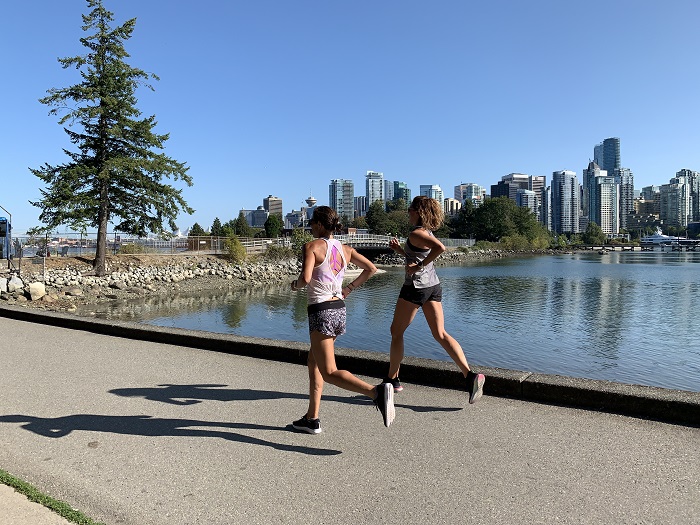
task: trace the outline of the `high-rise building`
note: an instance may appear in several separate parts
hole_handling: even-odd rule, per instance
[[[530,189],[530,176],[525,174],[517,173],[512,173],[502,177],[502,179],[495,185],[491,185],[491,197],[494,198],[504,196],[509,198],[515,201],[516,194],[519,189]]]
[[[412,200],[411,191],[408,187],[407,183],[399,181],[394,181],[393,186],[393,200],[397,201],[401,198],[408,206]]]
[[[352,180],[340,179],[332,179],[329,185],[329,206],[335,210],[340,218],[343,225],[347,226],[354,217],[354,184]]]
[[[384,194],[384,184],[383,173],[371,171],[366,171],[366,187],[367,207],[369,208],[371,204],[378,200],[383,202],[385,201]]]
[[[632,171],[627,168],[618,168],[611,173],[619,187],[618,189],[619,195],[619,214],[620,228],[627,229],[627,220],[629,215],[634,213],[634,179]]]
[[[479,206],[484,201],[486,194],[486,189],[478,184],[472,183],[462,183],[454,187],[454,198],[463,203],[468,200],[471,201],[474,206]]]
[[[384,199],[386,202],[394,200],[394,181],[384,180]]]
[[[281,219],[283,216],[283,210],[282,199],[278,197],[274,197],[270,195],[263,199],[263,206],[264,210],[271,214],[277,214]]]
[[[591,161],[586,169],[583,170],[582,179],[582,194],[581,198],[582,208],[582,215],[592,221],[597,222],[594,218],[599,205],[596,200],[596,178],[603,176],[607,177],[607,171],[601,169],[595,161]]]
[[[551,210],[552,230],[556,233],[579,233],[579,227],[580,193],[578,180],[575,172],[567,170],[553,172],[551,187]]]
[[[354,199],[354,218],[366,216],[367,212],[367,200],[366,196],[355,196]]]
[[[610,235],[614,235],[619,233],[620,221],[619,214],[620,210],[618,189],[620,189],[615,177],[602,175],[594,178],[594,188],[591,200],[595,202],[595,208],[592,210],[593,214],[589,216],[589,221],[595,221],[603,232]]]
[[[460,200],[452,198],[445,198],[443,205],[443,210],[444,214],[448,216],[452,216],[456,215],[460,211],[462,204]]]
[[[524,208],[530,209],[535,216],[537,212],[538,203],[539,199],[536,198],[536,194],[534,191],[525,189],[518,189],[516,195],[515,201],[517,206]]]
[[[690,222],[692,222],[692,206],[691,183],[686,173],[671,179],[669,184],[660,185],[660,219],[663,224],[671,226],[684,227]]]
[[[254,210],[248,210],[242,209],[241,211],[243,214],[246,221],[250,227],[257,228],[263,228],[268,217],[269,213],[265,210],[263,206],[259,206]]]
[[[420,195],[432,198],[438,201],[442,206],[444,197],[443,191],[439,185],[420,185]]]
[[[491,185],[491,198],[505,196],[516,202],[516,196],[519,190],[529,190],[535,192],[534,212],[538,220],[542,222],[542,204],[543,192],[546,187],[546,176],[535,176],[519,173],[512,173],[502,177],[502,179],[495,185]]]
[[[602,142],[594,147],[594,161],[601,169],[606,171],[611,175],[615,169],[621,168],[620,151],[620,139],[615,137],[606,139]]]
[[[653,186],[647,186],[642,188],[641,193],[639,197],[647,201],[653,201],[658,194],[660,190],[658,186],[651,185]]]
[[[683,169],[676,173],[677,178],[683,177],[689,186],[690,196],[690,211],[691,221],[700,221],[700,172],[694,171],[687,169]]]

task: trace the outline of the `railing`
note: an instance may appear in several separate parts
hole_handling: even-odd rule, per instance
[[[196,236],[167,239],[133,237],[110,232],[107,236],[107,253],[160,254],[220,254],[225,252],[224,243],[226,237]],[[74,232],[54,233],[50,238],[21,235],[13,236],[13,243],[15,247],[15,257],[32,257],[46,254],[50,257],[81,256],[94,256],[96,251],[97,237],[96,233],[84,235]],[[360,234],[336,235],[341,242],[357,247],[387,247],[392,236],[388,235]],[[240,241],[248,253],[262,253],[271,245],[291,247],[291,237],[267,238],[246,238],[240,237]],[[474,239],[439,239],[446,247],[473,246]],[[405,242],[406,238],[399,238],[400,242]]]

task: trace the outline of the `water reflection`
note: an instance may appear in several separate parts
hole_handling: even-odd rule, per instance
[[[471,364],[612,380],[700,391],[700,353],[694,314],[700,309],[700,284],[693,269],[700,258],[700,253],[614,252],[604,256],[588,253],[481,262],[437,269],[444,287],[443,303],[447,330],[461,343]],[[96,314],[102,317],[145,321],[153,324],[294,341],[308,342],[308,335],[305,294],[291,292],[286,283],[236,291],[220,290],[166,297],[151,297],[96,307]],[[388,352],[390,340],[389,327],[404,272],[397,267],[375,277],[348,298],[348,333],[338,338],[338,346]],[[407,355],[449,360],[443,349],[433,340],[421,312],[405,334]]]

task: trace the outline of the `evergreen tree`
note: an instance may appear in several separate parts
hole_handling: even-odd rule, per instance
[[[269,238],[274,238],[279,237],[283,229],[282,219],[278,214],[272,213],[274,214],[270,214],[264,225],[265,235]]]
[[[365,217],[369,233],[380,235],[384,235],[388,233],[391,227],[388,220],[388,216],[384,208],[383,201],[377,200],[371,204]]]
[[[41,190],[41,199],[33,204],[41,209],[40,220],[49,227],[84,222],[98,229],[96,256],[93,263],[95,275],[105,275],[106,240],[108,225],[112,223],[115,230],[144,237],[148,232],[162,233],[165,221],[172,230],[176,229],[175,219],[180,209],[190,214],[194,211],[185,203],[180,190],[160,181],[165,177],[192,185],[187,166],[155,150],[162,150],[169,135],[155,133],[155,115],[143,119],[136,105],[136,89],[141,86],[153,89],[148,81],[159,77],[131,66],[124,60],[129,57],[123,43],[131,38],[137,19],[131,19],[112,29],[113,14],[104,8],[102,0],[86,0],[91,13],[83,16],[83,30],[89,34],[79,40],[87,50],[86,55],[58,59],[63,68],[73,67],[81,71],[82,82],[66,88],[51,88],[40,102],[51,107],[50,115],[64,114],[58,124],[78,125],[79,131],[64,128],[78,152],[65,151],[71,161],[57,166],[47,165],[30,171],[46,184],[46,189]]]
[[[408,204],[403,198],[399,198],[395,200],[387,201],[386,208],[387,212],[396,211],[408,211]]]
[[[216,217],[213,222],[211,227],[210,234],[213,237],[223,237],[224,235],[224,231],[221,222],[218,217]]]
[[[228,220],[222,227],[222,236],[225,237],[231,237],[235,235],[236,221],[234,220]]]
[[[403,210],[398,210],[390,211],[387,215],[388,228],[387,232],[400,237],[407,237],[411,229],[408,213],[405,209]]]
[[[234,234],[239,237],[252,237],[253,235],[252,229],[246,220],[243,211],[240,211],[238,218],[234,222]]]
[[[204,236],[207,234],[206,233],[202,227],[197,223],[195,223],[190,229],[188,236],[191,237]]]

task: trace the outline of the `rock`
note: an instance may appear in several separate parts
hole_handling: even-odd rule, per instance
[[[3,278],[0,278],[0,293],[5,293],[8,291],[7,284],[8,286],[8,282],[7,278]]]
[[[29,284],[29,294],[32,301],[36,301],[40,299],[46,295],[46,291],[44,283],[40,282],[33,282]]]
[[[13,275],[10,279],[7,284],[7,292],[12,293],[18,291],[22,291],[24,287],[24,283],[20,278],[15,275]]]

